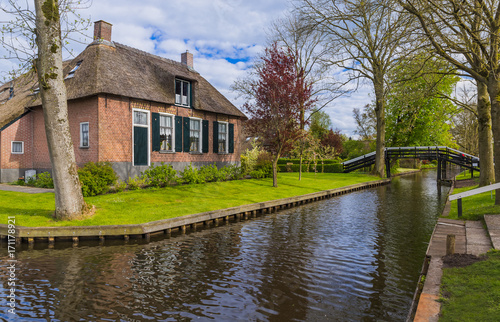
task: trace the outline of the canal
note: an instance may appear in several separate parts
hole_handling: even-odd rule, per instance
[[[194,321],[403,321],[408,313],[432,230],[443,207],[449,187],[437,186],[435,170],[417,174],[394,178],[390,185],[364,190],[245,221],[152,241],[146,244],[138,241],[106,241],[106,246],[99,246],[95,243],[74,248],[56,242],[54,250],[45,248],[17,251],[16,312],[18,321]],[[16,321],[7,312],[6,300],[9,293],[6,249],[2,248],[0,269],[2,309],[0,319]]]

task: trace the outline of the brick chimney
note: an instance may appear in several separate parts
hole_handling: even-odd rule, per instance
[[[187,65],[189,69],[190,68],[193,69],[193,54],[186,50],[186,52],[181,54],[181,63]]]
[[[111,42],[111,38],[112,24],[109,23],[102,20],[101,20],[94,22],[94,40],[103,40]]]

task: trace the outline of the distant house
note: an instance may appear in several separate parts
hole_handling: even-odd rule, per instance
[[[193,56],[190,52],[181,53],[181,63],[160,57],[111,41],[112,24],[97,20],[94,27],[94,41],[74,59],[64,63],[64,74],[67,91],[69,119],[77,164],[82,167],[87,162],[110,161],[118,175],[123,179],[137,175],[153,163],[166,162],[179,171],[191,163],[196,166],[216,163],[218,167],[229,164],[240,164],[240,131],[245,115],[240,111],[198,73],[193,69]],[[11,182],[24,175],[25,170],[50,171],[51,167],[46,140],[41,100],[35,74],[29,73],[0,87],[0,182]]]

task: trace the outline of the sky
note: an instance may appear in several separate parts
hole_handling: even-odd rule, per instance
[[[91,6],[78,10],[82,17],[92,22],[103,20],[112,24],[112,40],[160,56],[178,61],[182,52],[189,50],[194,56],[194,68],[236,106],[240,109],[244,102],[230,87],[237,79],[245,76],[254,58],[261,54],[266,46],[269,26],[274,20],[284,16],[292,8],[289,0],[137,0],[94,0]],[[353,132],[356,128],[352,112],[353,108],[361,108],[373,100],[370,86],[362,86],[357,92],[347,97],[340,97],[324,109],[331,119],[334,128],[349,136],[353,136]],[[82,52],[86,45],[74,42],[70,46],[75,54]],[[13,64],[2,59],[0,63],[0,72],[7,72]],[[93,23],[85,33],[89,38],[80,38],[86,44],[90,43],[93,32]],[[0,21],[6,18],[0,14]]]

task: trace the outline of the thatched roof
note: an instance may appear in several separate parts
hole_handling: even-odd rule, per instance
[[[193,85],[194,98],[193,109],[212,112],[245,118],[244,114],[240,111],[198,73],[182,63],[160,57],[117,43],[104,43],[95,41],[76,57],[64,63],[64,76],[66,76],[77,63],[82,62],[73,77],[65,80],[68,100],[92,96],[98,94],[110,94],[174,105],[175,99],[175,77],[191,81]],[[9,95],[10,82],[0,86],[0,128],[16,117],[22,114],[27,108],[41,105],[40,95],[33,95],[33,89],[39,87],[32,72],[22,76],[14,81],[14,97],[2,103],[2,99],[7,99]]]

